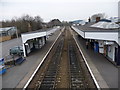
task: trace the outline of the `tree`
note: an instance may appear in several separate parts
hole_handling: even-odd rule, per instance
[[[55,19],[51,20],[48,24],[49,27],[58,26],[62,25],[61,21],[58,19]]]
[[[34,23],[33,24],[34,28],[38,29],[37,30],[42,28],[42,24],[43,20],[40,16],[35,16],[34,19]]]
[[[9,27],[16,26],[19,31],[20,34],[20,32],[23,33],[31,31],[37,30],[42,28],[42,24],[43,20],[40,16],[37,16],[33,17],[27,14],[28,15],[23,15],[23,16],[19,18],[15,17],[14,18],[10,20],[2,21],[3,28],[4,27]]]
[[[34,18],[35,22],[43,22],[43,19],[39,16],[35,16]]]

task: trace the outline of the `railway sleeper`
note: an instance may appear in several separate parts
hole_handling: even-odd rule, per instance
[[[41,90],[49,90],[54,88],[54,85],[50,84],[42,84],[40,87]]]
[[[54,84],[56,82],[52,81],[50,81],[46,80],[48,81],[43,81],[42,84]]]

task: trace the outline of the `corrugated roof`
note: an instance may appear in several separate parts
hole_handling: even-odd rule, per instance
[[[104,28],[93,27],[89,27],[94,24],[96,23],[88,23],[88,24],[81,26],[75,26],[82,31],[87,32],[102,32],[100,31],[109,32],[118,32],[118,29],[114,28],[110,29]]]
[[[16,28],[14,27],[7,27],[5,28],[0,28],[0,31],[6,31],[11,30]]]
[[[90,26],[91,27],[93,27],[105,29],[118,29],[120,26],[119,25],[114,23],[115,22],[105,22],[101,21],[103,22],[99,22]]]

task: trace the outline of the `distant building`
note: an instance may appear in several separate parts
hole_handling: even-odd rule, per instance
[[[6,41],[12,39],[15,34],[17,34],[17,28],[15,27],[7,27],[5,28],[0,28],[0,42]]]
[[[105,14],[101,13],[97,13],[99,14],[95,14],[91,16],[90,21],[91,22],[98,22],[102,19],[105,19]]]
[[[118,22],[120,19],[120,17],[112,17],[109,19],[113,22]]]
[[[11,36],[15,34],[17,30],[17,28],[15,27],[8,27],[4,28],[0,28],[0,36]]]
[[[52,20],[48,23],[48,27],[59,26],[63,25],[62,24],[60,20],[58,19],[54,19]]]
[[[85,21],[83,20],[76,20],[74,21],[73,21],[68,22],[74,25],[84,25],[85,23]]]

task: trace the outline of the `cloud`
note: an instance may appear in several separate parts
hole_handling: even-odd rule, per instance
[[[69,0],[69,3],[68,0],[62,1],[64,0],[50,0],[48,1],[56,1],[54,2],[47,2],[48,0],[18,0],[1,0],[4,1],[2,8],[2,17],[0,14],[0,18],[3,17],[5,18],[3,19],[9,19],[15,16],[19,17],[23,15],[24,14],[29,14],[33,16],[38,15],[39,15],[46,21],[48,21],[54,18],[58,18],[62,20],[66,20],[79,19],[83,19],[87,18],[92,15],[100,12],[101,13],[105,13],[109,16],[117,16],[117,2],[107,2],[108,0],[97,0],[100,2],[96,2],[96,0],[91,0],[89,1],[94,1],[92,2],[87,2],[88,0],[80,0],[77,2],[78,0]],[[110,0],[111,1],[118,1],[116,0]],[[105,2],[103,1],[107,1]]]
[[[1,0],[1,2],[15,2],[19,3],[23,2],[21,3],[25,2],[23,3],[28,2],[30,3],[31,1],[32,3],[37,2],[37,3],[42,2],[47,2],[51,3],[56,2],[60,3],[61,2],[90,2],[88,3],[92,2],[90,3],[95,2],[118,2],[120,0]]]

